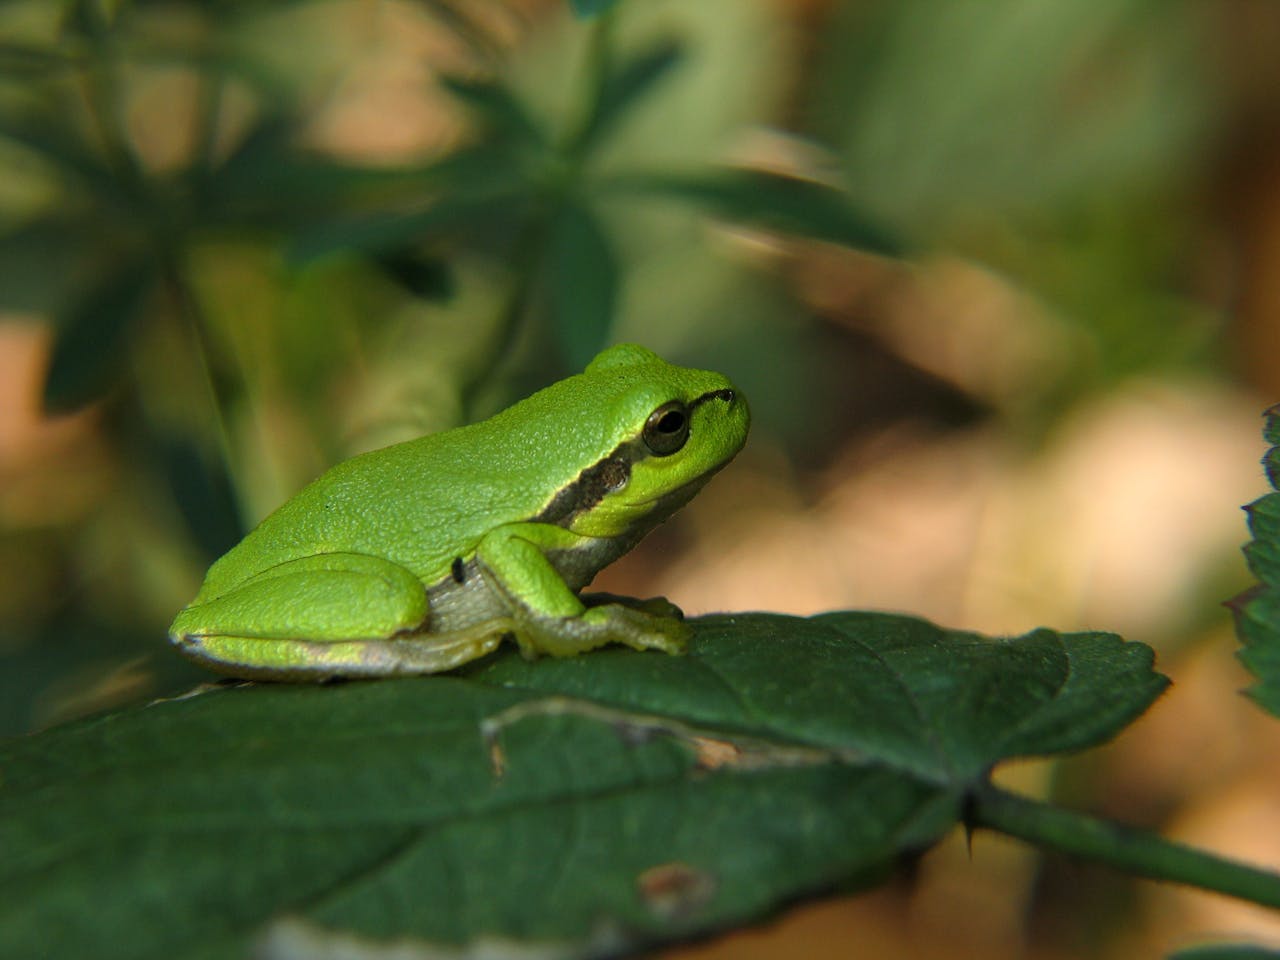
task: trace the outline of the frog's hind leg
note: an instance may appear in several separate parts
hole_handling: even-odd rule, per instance
[[[293,560],[265,570],[222,595],[196,601],[181,612],[170,629],[171,638],[184,654],[215,670],[237,676],[283,679],[322,679],[326,677],[432,672],[441,658],[425,663],[406,649],[400,653],[418,664],[401,663],[385,649],[400,650],[405,645],[421,645],[424,641],[393,639],[426,628],[430,608],[423,584],[405,567],[384,559],[356,553],[328,553]]]
[[[265,639],[304,638],[321,642],[385,637],[421,625],[430,611],[423,585],[409,569],[388,560],[357,553],[335,552],[318,554],[281,563],[258,573],[225,593],[212,597],[201,595],[176,618],[170,633],[196,636],[235,635]]]

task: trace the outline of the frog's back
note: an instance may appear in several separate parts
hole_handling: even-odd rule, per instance
[[[594,428],[589,418],[566,423],[565,410],[592,398],[565,396],[583,377],[578,376],[554,385],[482,422],[419,438],[360,455],[336,465],[275,511],[210,569],[201,596],[215,596],[268,568],[297,558],[332,552],[355,552],[389,559],[404,566],[428,583],[445,577],[455,557],[469,555],[482,536],[497,525],[536,518],[558,491],[576,479],[580,470],[607,455],[620,440],[606,417]]]
[[[495,526],[536,516],[553,491],[573,479],[517,456],[520,445],[475,428],[489,426],[486,422],[412,440],[355,457],[336,465],[271,514],[210,569],[202,594],[216,595],[258,573],[290,560],[323,553],[352,552],[388,559],[405,566],[426,583],[444,577],[455,557],[470,555],[481,537]]]
[[[200,597],[216,596],[270,567],[295,559],[333,552],[356,552],[400,563],[428,584],[446,577],[455,558],[470,556],[482,536],[499,525],[534,519],[584,470],[601,461],[633,436],[650,412],[676,392],[690,395],[730,385],[721,375],[675,367],[634,345],[620,345],[605,352],[583,373],[555,383],[482,422],[406,442],[358,456],[335,466],[268,517],[238,545],[211,567]]]

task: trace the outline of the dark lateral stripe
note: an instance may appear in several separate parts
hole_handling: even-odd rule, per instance
[[[626,448],[635,445],[629,441],[618,448],[606,458],[583,470],[574,481],[559,491],[543,511],[534,518],[535,522],[562,524],[574,515],[597,505],[609,491],[618,489],[626,484],[630,477],[631,461],[626,458]]]

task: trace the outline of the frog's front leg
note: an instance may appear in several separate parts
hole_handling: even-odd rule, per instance
[[[211,597],[200,596],[179,614],[170,629],[171,640],[186,656],[215,671],[239,677],[290,680],[319,680],[328,678],[430,673],[450,669],[493,650],[511,626],[500,621],[441,637],[422,632],[429,620],[429,606],[424,586],[411,571],[391,561],[363,554],[336,552],[301,558],[271,567],[222,594]]]
[[[656,649],[673,655],[685,652],[692,630],[681,620],[675,607],[663,600],[660,606],[613,601],[588,606],[571,590],[547,554],[563,555],[596,549],[598,543],[555,525],[528,522],[504,525],[488,533],[479,543],[476,554],[481,575],[510,610],[511,630],[525,655],[571,656],[614,642],[639,650]]]

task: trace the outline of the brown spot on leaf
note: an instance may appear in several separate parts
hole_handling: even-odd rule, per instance
[[[500,778],[504,776],[506,768],[506,761],[505,752],[500,744],[495,740],[490,743],[490,761],[495,778]]]
[[[713,898],[717,885],[716,880],[711,874],[679,861],[673,861],[648,868],[637,877],[637,888],[646,905],[653,914],[666,921],[676,921],[690,918]]]
[[[728,741],[701,736],[691,736],[690,741],[694,748],[698,768],[706,770],[716,770],[726,766],[734,766],[740,761],[743,751],[738,745]]]

